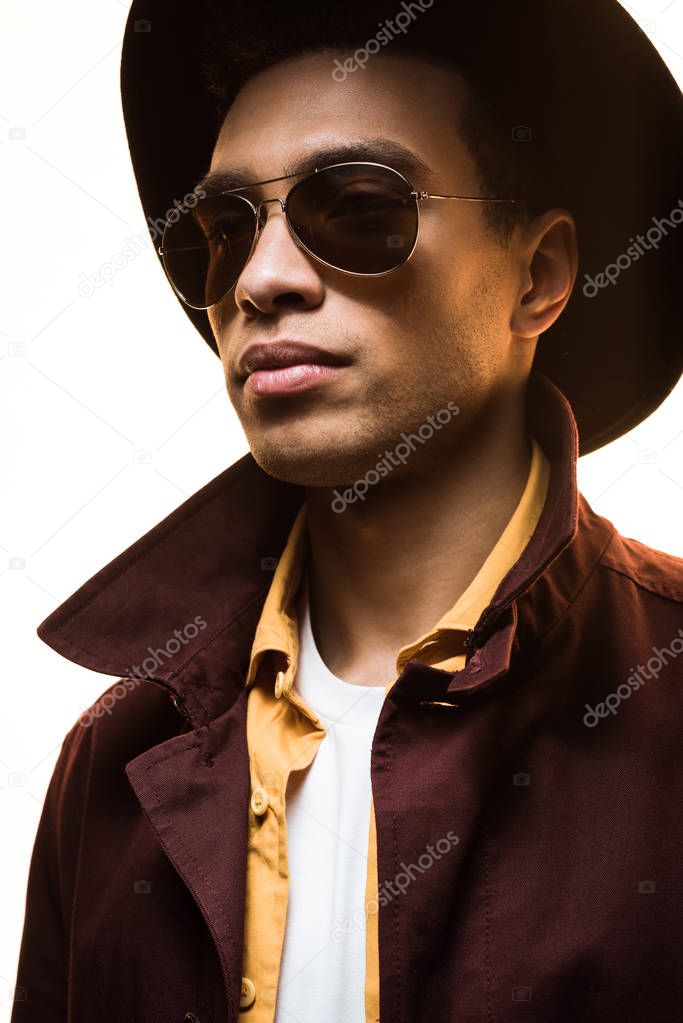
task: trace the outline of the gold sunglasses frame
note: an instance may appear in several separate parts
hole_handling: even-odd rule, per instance
[[[236,285],[238,279],[253,253],[262,229],[261,208],[268,203],[279,202],[290,234],[297,245],[319,263],[339,272],[360,277],[381,277],[394,272],[409,261],[416,249],[420,233],[420,203],[434,199],[449,199],[470,202],[519,203],[526,201],[521,198],[499,198],[432,193],[425,190],[416,190],[406,176],[391,166],[369,161],[348,161],[316,168],[311,172],[301,172],[256,182],[214,194],[210,198],[234,194],[248,204],[254,214],[255,230],[251,248],[242,268],[234,281],[216,301],[208,306],[198,306],[191,303],[173,281],[165,258],[168,252],[163,245],[168,232],[180,215],[196,207],[198,200],[188,200],[177,208],[164,226],[161,243],[157,250],[160,257],[168,280],[176,294],[188,307],[199,310],[207,310],[218,304]],[[292,192],[318,173],[347,166],[372,167],[387,170],[402,179],[415,202],[417,225],[414,242],[409,253],[394,267],[377,273],[368,273],[346,270],[325,260],[314,252],[296,235],[288,216],[287,203]],[[290,188],[285,198],[275,197],[255,203],[245,196],[239,195],[241,191],[259,186],[290,179],[296,177],[303,178]]]

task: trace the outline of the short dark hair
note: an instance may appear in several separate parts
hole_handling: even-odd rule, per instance
[[[319,4],[320,16],[316,17],[307,6],[306,17],[299,19],[288,11],[286,24],[277,23],[283,17],[268,0],[262,0],[257,10],[250,6],[240,14],[239,32],[235,32],[234,12],[227,16],[221,1],[217,0],[205,27],[204,48],[200,69],[204,86],[213,99],[217,132],[229,110],[237,91],[254,75],[281,61],[314,54],[339,51],[349,54],[364,44],[359,35],[359,25],[372,25],[386,10],[381,0],[347,0],[343,10],[328,10]],[[526,159],[525,146],[517,143],[509,117],[499,101],[509,83],[504,68],[498,75],[496,62],[483,63],[478,60],[476,47],[468,52],[465,44],[461,49],[463,59],[454,59],[448,43],[439,51],[439,42],[408,36],[393,40],[391,52],[420,58],[431,64],[458,72],[466,85],[465,96],[457,127],[474,160],[483,194],[493,197],[521,197],[525,202],[484,204],[482,208],[486,224],[502,246],[507,245],[516,226],[526,222],[545,207],[534,198],[539,161]],[[269,7],[273,7],[271,20],[268,14]]]

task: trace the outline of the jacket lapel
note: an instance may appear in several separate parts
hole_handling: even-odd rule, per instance
[[[233,705],[212,723],[213,741],[210,747],[202,741],[205,728],[178,735],[136,757],[126,767],[126,773],[143,810],[163,849],[197,902],[212,936],[220,961],[230,1019],[238,1018],[243,944],[248,808],[250,785],[248,754],[246,743],[246,689]]]

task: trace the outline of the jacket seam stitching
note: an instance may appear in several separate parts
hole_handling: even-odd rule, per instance
[[[212,901],[219,917],[223,921],[227,938],[233,953],[233,960],[236,959],[236,949],[229,923],[222,907],[220,898],[217,891],[208,879],[201,865],[189,850],[165,809],[152,779],[148,777],[149,788],[153,794],[158,808],[163,817],[188,859],[194,866],[201,878],[206,891],[210,893]],[[200,746],[196,741],[179,750],[155,761],[144,769],[148,776],[149,771],[158,764],[178,753],[184,752],[188,749]],[[227,964],[231,980],[234,985],[235,977],[233,963],[228,959]],[[233,999],[228,995],[228,1004],[231,1011],[233,1007]],[[210,924],[209,929],[214,935],[214,940],[218,939]],[[222,947],[222,942],[215,942]]]
[[[201,745],[199,741],[193,737],[192,741],[186,743],[175,750],[167,752],[162,756],[155,758],[152,762],[145,766],[145,771],[148,771],[181,754],[193,749],[201,750]]]
[[[674,592],[663,592],[656,582],[648,577],[642,576],[637,577],[631,572],[620,566],[611,563],[605,560],[601,560],[599,564],[607,569],[616,573],[627,579],[640,588],[666,599],[679,603],[683,602],[683,593],[680,589]]]

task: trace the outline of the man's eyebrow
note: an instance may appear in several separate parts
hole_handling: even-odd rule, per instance
[[[416,153],[394,140],[383,138],[379,138],[320,147],[298,158],[285,166],[283,174],[275,177],[312,173],[315,169],[338,163],[360,161],[387,164],[410,178],[420,176],[419,187],[424,187],[434,183],[434,173],[428,164]],[[208,172],[200,178],[194,188],[204,190],[207,195],[215,195],[225,191],[246,188],[257,180],[253,171],[245,166]]]

